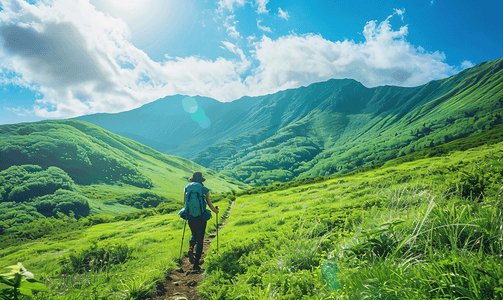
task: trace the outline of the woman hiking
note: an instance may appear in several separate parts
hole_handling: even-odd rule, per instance
[[[188,222],[192,235],[190,239],[190,246],[188,254],[190,263],[193,263],[193,270],[200,270],[200,260],[203,250],[203,246],[204,238],[207,222],[211,217],[211,213],[206,208],[206,203],[214,213],[218,214],[219,210],[214,207],[210,199],[210,190],[202,184],[206,180],[203,176],[201,172],[195,172],[189,180],[192,182],[184,188],[184,200],[185,210],[188,210]]]

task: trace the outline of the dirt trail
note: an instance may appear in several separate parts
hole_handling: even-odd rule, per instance
[[[173,270],[168,274],[163,282],[158,282],[156,291],[151,295],[153,300],[202,300],[201,296],[197,293],[199,284],[202,282],[204,269],[200,271],[192,271],[192,264],[190,264],[187,254],[182,259],[179,269]],[[204,259],[213,239],[217,236],[215,231],[205,237],[201,259]],[[225,225],[228,217],[235,203],[234,200],[230,206],[220,225],[218,227],[219,230]],[[185,236],[190,238],[190,229],[187,227]],[[209,222],[214,221],[213,217]]]

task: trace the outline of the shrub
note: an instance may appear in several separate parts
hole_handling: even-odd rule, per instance
[[[75,253],[71,253],[68,257],[62,259],[60,262],[62,266],[61,273],[81,273],[89,271],[95,271],[112,264],[123,264],[130,256],[131,250],[125,243],[109,244],[105,244],[99,245],[94,241],[91,246]]]

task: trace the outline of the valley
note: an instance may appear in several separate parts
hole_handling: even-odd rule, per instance
[[[7,267],[23,263],[25,277],[33,274],[35,281],[24,281],[23,295],[35,299],[148,299],[160,294],[156,289],[178,265],[180,249],[184,256],[189,247],[183,221],[176,213],[183,207],[182,190],[195,170],[203,173],[213,201],[224,212],[234,205],[219,234],[219,250],[213,242],[207,251],[197,292],[205,299],[503,299],[503,59],[476,65],[452,77],[411,89],[389,86],[368,88],[353,80],[333,80],[259,97],[246,97],[227,104],[205,97],[194,97],[198,107],[183,108],[184,95],[167,97],[128,112],[0,126],[0,279],[9,278]],[[224,222],[223,213],[208,222],[207,232],[211,232]],[[196,118],[187,113],[202,108],[209,121]],[[0,297],[10,290],[2,280]]]

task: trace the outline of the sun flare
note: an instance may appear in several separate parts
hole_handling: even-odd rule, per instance
[[[136,18],[137,17],[142,16],[148,11],[152,1],[150,0],[108,0],[113,10],[122,17],[126,19]]]

